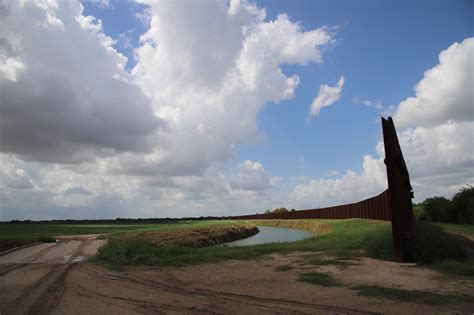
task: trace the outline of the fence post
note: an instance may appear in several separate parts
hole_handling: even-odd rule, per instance
[[[414,234],[414,220],[412,204],[413,193],[409,178],[409,174],[401,150],[393,121],[391,117],[387,119],[382,117],[382,124],[385,152],[385,161],[387,172],[389,205],[391,213],[392,231],[394,246],[394,260],[397,262],[411,262],[414,260],[413,249],[415,235]]]

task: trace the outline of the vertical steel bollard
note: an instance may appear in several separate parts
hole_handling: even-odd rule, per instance
[[[389,205],[391,213],[392,225],[392,231],[394,246],[394,260],[397,262],[410,262],[414,261],[413,249],[414,243],[414,220],[412,204],[413,193],[408,172],[399,143],[392,117],[386,119],[382,117],[382,124],[385,152],[385,162],[387,170],[388,189]]]

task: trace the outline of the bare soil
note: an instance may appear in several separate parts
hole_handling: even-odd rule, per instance
[[[34,313],[73,314],[124,314],[151,313],[180,314],[184,313],[243,314],[296,314],[300,313],[335,314],[371,314],[376,313],[399,314],[437,314],[472,313],[474,309],[473,303],[437,306],[364,297],[351,290],[350,285],[370,284],[396,288],[426,290],[441,294],[445,293],[474,294],[474,279],[447,277],[429,269],[363,258],[352,261],[352,266],[315,266],[308,264],[304,257],[310,253],[299,253],[288,255],[271,255],[257,261],[231,261],[178,268],[150,267],[131,268],[115,271],[87,262],[79,258],[93,255],[103,241],[91,239],[72,239],[53,244],[32,246],[27,253],[19,251],[0,257],[0,314]],[[314,271],[328,273],[346,286],[340,287],[323,287],[296,281],[300,273]],[[277,267],[290,265],[294,268],[287,271],[277,271]]]

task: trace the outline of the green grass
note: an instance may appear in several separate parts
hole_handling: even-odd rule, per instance
[[[115,267],[125,265],[180,265],[216,262],[228,259],[255,259],[267,254],[276,252],[285,253],[297,251],[316,252],[331,256],[360,256],[365,251],[369,257],[391,260],[392,256],[391,223],[371,220],[350,219],[348,220],[323,220],[332,227],[330,232],[297,242],[267,244],[243,247],[211,247],[197,248],[175,247],[157,247],[142,241],[127,240],[118,241],[111,238],[106,246],[100,249],[96,260]],[[458,239],[450,237],[439,228],[428,224],[418,224],[417,229],[417,260],[421,263],[433,264],[448,260],[461,260],[464,256],[463,246]],[[344,264],[343,259],[337,259],[336,261],[320,262],[313,262],[317,264]],[[321,220],[304,220],[308,222]],[[253,224],[260,224],[256,220]]]
[[[442,228],[446,231],[449,232],[464,234],[471,235],[469,236],[474,236],[474,225],[468,224],[460,224],[440,223],[433,223],[433,224]]]
[[[95,260],[116,267],[124,265],[180,265],[216,262],[228,259],[244,260],[255,259],[274,252],[285,253],[297,251],[316,252],[324,252],[330,255],[347,255],[353,252],[358,254],[362,246],[362,239],[365,234],[381,225],[389,225],[385,222],[355,219],[347,220],[324,220],[332,226],[332,231],[322,235],[296,242],[286,243],[276,243],[242,247],[208,247],[198,248],[176,247],[157,247],[143,241],[127,240],[119,241],[111,238],[106,246],[102,247]],[[316,219],[304,221],[321,221]],[[258,225],[258,221],[253,223]]]
[[[310,257],[305,257],[303,258],[305,262],[306,263],[315,266],[325,266],[330,265],[342,267],[353,266],[357,265],[357,264],[346,260],[349,258],[344,258],[326,259],[322,259],[318,257],[314,257],[308,256]]]
[[[169,231],[181,229],[189,229],[205,227],[213,227],[226,225],[232,222],[225,220],[216,220],[214,221],[183,221],[175,223],[139,224],[22,224],[14,223],[0,224],[0,252],[14,247],[36,242],[53,239],[55,236],[64,235],[101,234],[106,234],[103,238],[124,233],[146,231]],[[244,222],[242,221],[232,221],[234,223]]]
[[[429,264],[438,263],[447,260],[462,260],[467,258],[466,245],[463,241],[456,237],[443,231],[440,226],[425,222],[417,222],[415,229],[415,235],[416,235],[414,247],[415,257],[416,262],[423,264]],[[364,246],[367,256],[378,259],[391,260],[393,256],[393,251],[392,234],[390,226],[380,226],[366,234],[364,238]]]
[[[313,273],[304,273],[299,275],[298,281],[303,282],[309,283],[325,287],[338,287],[343,285],[339,283],[333,279],[330,275],[323,273],[315,272],[311,272]]]
[[[358,294],[363,296],[385,298],[408,302],[431,304],[442,304],[462,302],[474,302],[474,296],[450,294],[439,294],[417,290],[408,290],[365,285],[352,287],[352,289],[358,291]]]
[[[289,265],[281,265],[283,266],[278,266],[274,269],[277,271],[281,272],[288,271],[293,269],[295,268]]]
[[[474,277],[474,263],[471,261],[461,261],[447,260],[442,262],[434,264],[434,268],[447,274],[451,274],[461,276],[465,276]]]
[[[125,265],[148,265],[179,266],[190,264],[208,263],[231,259],[257,259],[271,253],[288,253],[298,251],[311,252],[328,256],[341,256],[340,258],[329,260],[313,260],[311,264],[318,265],[330,264],[343,266],[351,263],[344,261],[343,257],[366,255],[382,259],[392,259],[391,227],[389,222],[359,219],[337,220],[324,220],[310,219],[300,221],[305,224],[323,222],[330,227],[325,233],[298,242],[266,244],[246,247],[212,247],[194,248],[171,246],[159,247],[145,241],[129,240],[116,240],[115,236],[125,233],[147,231],[172,231],[176,230],[223,226],[234,223],[242,224],[244,223],[261,224],[261,221],[229,221],[225,220],[205,221],[185,221],[174,223],[140,224],[22,224],[0,224],[0,251],[16,246],[38,241],[50,240],[56,235],[102,234],[109,239],[108,244],[100,249],[95,260],[110,266],[119,267]],[[431,264],[443,271],[472,276],[472,270],[462,259],[463,253],[459,240],[445,235],[438,226],[426,224],[417,229],[417,257],[419,262]],[[445,228],[466,230],[470,230],[470,226],[445,225]],[[291,224],[295,224],[297,220],[291,220]]]

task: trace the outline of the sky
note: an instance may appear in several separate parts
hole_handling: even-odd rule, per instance
[[[307,209],[354,202],[382,193],[387,187],[380,117],[393,116],[414,190],[415,203],[435,195],[450,197],[461,188],[474,183],[474,25],[470,19],[474,11],[471,1],[311,1],[307,0],[279,1],[190,1],[106,0],[22,1],[0,1],[0,221],[16,219],[48,219],[176,217],[249,214],[279,207]]]

